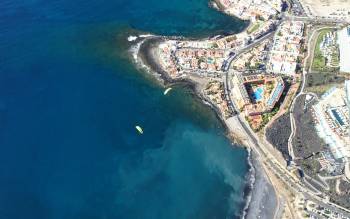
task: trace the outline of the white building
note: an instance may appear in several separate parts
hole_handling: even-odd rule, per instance
[[[345,96],[346,94],[345,100],[347,107],[349,111],[350,114],[350,80],[346,80],[345,83]],[[349,117],[350,119],[350,115],[349,113]],[[350,132],[349,130],[349,134],[350,136]]]
[[[350,80],[346,80],[345,83],[346,100],[348,108],[349,108],[349,112],[350,110]]]
[[[277,31],[275,35],[273,44],[270,55],[270,58],[267,65],[268,71],[278,74],[294,75],[296,71],[298,58],[300,53],[300,49],[302,38],[303,40],[304,23],[300,21],[287,21],[282,23]]]
[[[340,53],[340,71],[343,72],[350,73],[350,63],[349,59],[350,55],[350,26],[347,27],[339,31],[338,32],[338,41]]]
[[[313,106],[314,111],[314,115],[316,119],[316,129],[319,135],[325,142],[329,147],[333,155],[337,159],[346,158],[350,158],[350,136],[349,138],[350,130],[350,112],[347,104],[346,103],[348,98],[347,94],[350,83],[346,81],[345,88],[340,88],[334,87],[324,94],[316,105]]]

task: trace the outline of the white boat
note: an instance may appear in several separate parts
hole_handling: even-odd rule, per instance
[[[171,90],[173,89],[170,87],[168,88],[164,91],[164,95],[168,95],[166,94]]]
[[[139,134],[143,134],[143,129],[139,126],[135,126],[135,127],[139,133]]]

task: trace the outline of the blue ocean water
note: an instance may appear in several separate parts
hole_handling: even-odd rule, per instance
[[[238,216],[244,203],[243,192],[248,166],[246,160],[247,153],[241,148],[233,147],[225,137],[223,128],[211,110],[200,103],[186,87],[178,86],[165,97],[161,86],[153,82],[152,78],[137,70],[128,59],[126,37],[139,31],[168,35],[203,36],[224,32],[239,31],[246,25],[207,7],[207,0],[171,0],[165,1],[143,0],[107,0],[103,1],[81,0],[1,0],[0,6],[0,219],[118,218],[232,218]],[[139,135],[134,128],[137,123],[144,128],[144,135]]]

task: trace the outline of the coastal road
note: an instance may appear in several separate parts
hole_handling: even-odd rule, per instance
[[[251,129],[244,118],[242,118],[238,109],[235,105],[230,94],[231,87],[230,86],[230,72],[229,70],[232,62],[242,53],[254,47],[269,37],[273,37],[275,31],[273,31],[239,51],[234,51],[235,55],[227,60],[227,66],[223,69],[225,73],[224,76],[224,86],[226,98],[228,100],[228,104],[234,113],[234,117],[238,123],[238,124],[245,133],[247,137],[246,141],[250,142],[251,149],[257,153],[260,160],[266,168],[269,168],[275,176],[279,178],[284,184],[288,186],[289,190],[297,194],[300,194],[319,205],[341,214],[350,219],[350,211],[326,200],[320,195],[318,191],[312,191],[298,179],[286,169],[286,165],[282,165],[274,155],[270,153],[267,146],[263,144]],[[301,90],[292,102],[292,110],[295,104],[295,99],[304,93],[306,77],[307,72],[304,69]],[[279,23],[289,19],[299,19],[303,21],[310,21],[310,18],[284,17],[279,22]],[[310,55],[310,50],[308,50],[308,54],[303,63],[305,67],[306,61]],[[309,39],[313,38],[315,33],[314,31]],[[295,123],[291,120],[292,123],[295,131]],[[308,42],[308,47],[310,47],[310,39]]]
[[[265,40],[274,36],[275,32],[275,30],[274,30],[272,31],[271,31],[265,35],[254,41],[250,44],[242,48],[237,51],[236,50],[232,51],[234,54],[234,55],[229,57],[225,62],[223,66],[222,71],[226,72],[226,74],[227,74],[231,65],[232,61],[233,61],[241,54],[246,52],[255,47],[259,44]]]
[[[331,24],[349,24],[349,22],[344,20],[344,19],[331,18],[319,17],[307,17],[305,16],[303,17],[291,15],[287,15],[285,16],[286,20],[297,21],[301,21],[310,23]]]
[[[253,150],[255,150],[260,156],[261,161],[280,179],[289,187],[289,189],[295,193],[304,195],[308,199],[313,201],[317,204],[321,206],[342,214],[350,219],[350,212],[340,206],[337,205],[324,200],[320,197],[316,196],[320,194],[319,192],[310,190],[299,180],[286,169],[285,166],[281,165],[274,156],[269,153],[264,144],[262,144],[251,130],[246,124],[240,116],[241,115],[236,115],[242,127],[246,132],[250,141],[252,142]]]
[[[248,125],[244,118],[242,118],[233,101],[230,94],[230,86],[229,79],[230,77],[228,69],[226,72],[226,78],[224,79],[225,89],[225,94],[227,95],[228,103],[231,107],[235,113],[234,117],[239,123],[239,124],[244,131],[250,144],[252,149],[257,152],[262,163],[267,167],[273,171],[273,173],[287,185],[288,185],[289,189],[295,193],[304,195],[305,197],[326,208],[331,209],[336,212],[343,214],[345,216],[350,218],[350,212],[343,208],[332,203],[326,202],[322,198],[317,196],[317,191],[316,193],[310,190],[299,180],[287,170],[285,165],[281,165],[275,157],[266,149],[267,147],[259,141],[259,138],[253,132]],[[306,72],[303,75],[304,78],[302,88],[302,92],[304,89]],[[233,58],[230,63],[231,64]]]
[[[230,80],[229,69],[231,65],[232,62],[243,53],[255,47],[259,44],[265,40],[274,36],[275,32],[275,31],[276,30],[272,31],[260,38],[256,40],[252,43],[245,47],[237,51],[233,51],[234,53],[234,55],[229,57],[225,62],[225,64],[222,69],[224,71],[225,75],[225,79],[223,80],[224,84],[226,99],[229,103],[229,105],[234,115],[238,114],[240,113],[236,110],[237,108],[231,98],[230,92],[231,90],[229,82]],[[281,20],[279,23],[280,24]]]
[[[272,38],[274,35],[276,31],[277,30],[274,30],[256,40],[252,43],[243,48],[239,51],[240,54],[245,52],[255,47],[263,41],[269,38]],[[277,24],[275,25],[279,25],[281,21]]]

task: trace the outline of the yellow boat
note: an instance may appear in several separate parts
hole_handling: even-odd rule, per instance
[[[164,91],[164,95],[168,95],[166,94],[171,90],[173,89],[170,87],[168,88]]]
[[[143,134],[143,129],[139,126],[135,126],[135,127],[139,133],[139,134]]]

